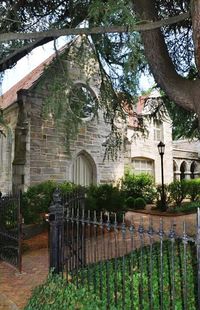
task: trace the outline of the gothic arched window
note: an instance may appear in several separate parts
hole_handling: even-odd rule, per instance
[[[95,181],[95,175],[96,175],[95,171],[94,162],[90,156],[84,152],[80,152],[82,153],[79,153],[75,160],[73,164],[72,175],[72,181],[76,184],[84,186],[88,186],[94,183]]]

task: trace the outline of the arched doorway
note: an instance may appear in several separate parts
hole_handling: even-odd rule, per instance
[[[185,174],[187,170],[187,165],[185,161],[183,161],[180,166],[180,173],[181,171],[180,178],[181,180],[186,179],[186,174]]]
[[[84,186],[88,186],[92,184],[96,183],[96,167],[95,163],[93,159],[86,151],[81,151],[77,156],[74,162],[73,161],[72,172],[72,180],[75,184]]]
[[[191,179],[194,179],[195,178],[195,174],[197,166],[196,162],[194,161],[193,161],[190,168],[191,175]]]

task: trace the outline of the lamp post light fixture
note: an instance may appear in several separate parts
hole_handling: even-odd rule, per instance
[[[161,182],[162,187],[161,196],[161,209],[162,211],[166,211],[166,201],[165,197],[164,182],[163,164],[163,158],[165,150],[165,145],[161,140],[158,145],[157,145],[160,157],[161,157],[161,180],[162,184]]]

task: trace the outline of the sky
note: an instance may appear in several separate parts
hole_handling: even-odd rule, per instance
[[[5,73],[2,83],[2,88],[1,90],[3,95],[7,90],[8,90],[15,84],[25,76],[42,62],[55,52],[54,47],[52,42],[50,42],[40,47],[39,47],[35,49],[29,55],[24,57],[20,60],[19,60],[15,66],[11,69],[6,70]],[[140,80],[140,88],[145,91],[146,90],[150,88],[154,83],[154,81],[152,77],[143,75],[142,76]],[[56,46],[59,50],[63,45],[67,43],[66,37],[60,37],[56,42]]]
[[[18,61],[16,65],[11,69],[6,70],[4,76],[2,83],[2,94],[4,93],[25,76],[46,59],[55,52],[54,48],[54,44],[51,42],[48,43],[35,49],[31,52],[30,52],[28,56],[23,57],[22,59]],[[59,50],[63,45],[67,43],[66,37],[60,37],[56,42],[56,46]]]

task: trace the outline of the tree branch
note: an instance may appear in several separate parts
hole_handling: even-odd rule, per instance
[[[0,42],[3,42],[15,40],[24,40],[37,39],[53,37],[56,38],[60,36],[75,35],[83,35],[81,34],[89,35],[93,34],[114,33],[118,33],[138,31],[145,31],[154,29],[179,22],[189,18],[189,12],[177,16],[169,17],[169,18],[157,21],[152,21],[151,19],[147,21],[138,23],[134,27],[122,26],[97,27],[89,28],[81,28],[53,29],[46,31],[39,32],[21,33],[0,33]]]
[[[45,38],[41,40],[37,40],[29,44],[17,49],[12,53],[6,57],[1,60],[0,61],[0,72],[4,71],[7,69],[12,67],[16,62],[29,53],[35,48],[47,43],[53,40],[55,38],[51,37],[48,37],[50,38]]]
[[[146,56],[152,72],[156,81],[160,87],[164,90],[170,99],[175,102],[180,106],[187,110],[192,111],[197,111],[196,103],[194,105],[195,97],[195,89],[200,88],[200,81],[191,81],[186,79],[179,75],[176,71],[173,63],[169,55],[165,41],[162,33],[160,29],[153,29],[153,30],[142,32],[141,35],[144,46]],[[144,18],[157,20],[157,13],[155,7],[155,0],[133,0],[135,6],[134,7],[140,19]]]

